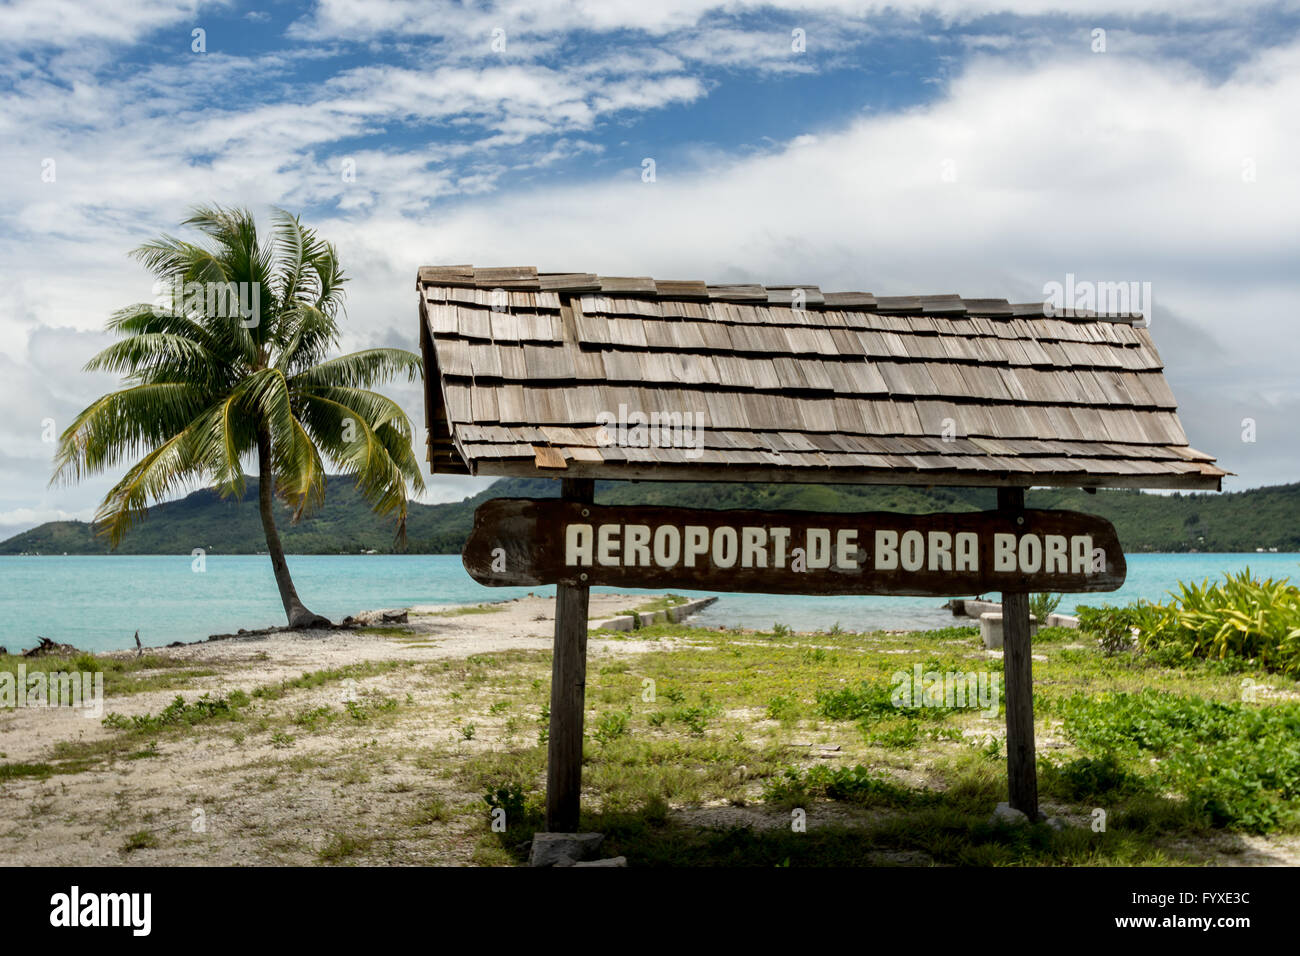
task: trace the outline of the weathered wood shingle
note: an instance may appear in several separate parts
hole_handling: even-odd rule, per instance
[[[953,295],[879,296],[863,292],[825,293],[813,285],[711,285],[698,281],[538,272],[530,267],[479,268],[457,264],[419,270],[429,460],[434,472],[647,479],[1217,488],[1224,473],[1210,457],[1188,446],[1158,353],[1141,316],[1045,315],[1043,306]],[[649,446],[616,425],[639,413],[669,426]]]

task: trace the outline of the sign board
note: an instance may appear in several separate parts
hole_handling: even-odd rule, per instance
[[[1127,567],[1113,526],[1105,519],[1069,511],[978,512],[913,515],[880,512],[835,514],[793,511],[707,510],[654,506],[605,506],[553,499],[493,499],[480,506],[462,558],[473,579],[488,586],[552,584],[771,593],[906,595],[946,597],[997,591],[1088,592],[1117,590],[1124,582]]]

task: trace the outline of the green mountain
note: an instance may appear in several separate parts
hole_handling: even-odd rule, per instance
[[[1132,491],[1034,490],[1027,497],[1031,507],[1071,509],[1101,515],[1114,523],[1126,551],[1246,551],[1274,547],[1282,551],[1300,551],[1300,487],[1299,483],[1231,493],[1158,495]],[[598,482],[596,500],[603,504],[669,504],[681,507],[783,509],[839,512],[870,511],[930,512],[988,509],[995,505],[995,492],[985,489],[931,489],[901,486],[622,482]],[[148,518],[127,534],[118,554],[187,554],[197,547],[212,553],[256,553],[265,549],[257,507],[257,480],[251,478],[242,500],[224,500],[212,491],[201,491],[151,509]],[[292,553],[350,553],[393,550],[393,521],[375,516],[356,492],[349,478],[331,477],[324,508],[294,525],[285,507],[278,516],[286,550]],[[478,495],[456,503],[411,506],[408,524],[409,551],[416,553],[458,553],[471,525],[474,508],[491,497],[557,497],[560,483],[553,479],[502,479]],[[49,522],[0,543],[0,554],[106,554],[107,545],[85,521]]]

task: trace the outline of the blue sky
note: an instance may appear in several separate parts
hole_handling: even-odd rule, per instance
[[[101,325],[113,308],[150,297],[149,279],[125,254],[143,239],[171,229],[198,200],[294,209],[336,242],[352,277],[344,346],[416,345],[413,278],[418,265],[448,262],[871,290],[880,294],[947,293],[1032,300],[1069,272],[1084,280],[1152,282],[1153,326],[1192,444],[1218,455],[1239,488],[1300,479],[1300,350],[1291,317],[1299,297],[1300,4],[1080,0],[1066,17],[1042,0],[752,3],[699,0],[497,3],[384,2],[115,4],[17,0],[0,6],[0,536],[60,516],[88,517],[107,482],[47,489],[52,445],[42,439],[114,382],[78,370],[106,342]],[[481,483],[450,478],[433,482],[430,500],[458,499]],[[417,390],[395,386],[393,393],[423,425]],[[1255,420],[1257,441],[1242,441],[1243,420]],[[643,160],[655,160],[655,182],[642,181]]]

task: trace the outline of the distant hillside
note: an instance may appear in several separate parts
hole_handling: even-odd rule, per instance
[[[1114,522],[1126,551],[1253,551],[1259,547],[1300,552],[1300,483],[1225,494],[1159,495],[1128,491],[1035,490],[1028,495],[1031,507],[1065,508],[1099,514]],[[597,502],[612,504],[669,504],[687,507],[919,512],[976,510],[994,507],[995,493],[984,489],[929,489],[895,486],[598,482]],[[243,500],[223,500],[213,491],[201,491],[151,509],[148,518],[128,533],[117,552],[127,554],[178,554],[202,547],[211,553],[256,553],[266,549],[257,509],[257,480],[251,478]],[[350,478],[330,477],[325,506],[315,515],[292,525],[287,509],[280,508],[279,519],[286,550],[292,553],[350,553],[393,550],[393,521],[375,516],[356,492]],[[474,509],[481,501],[494,497],[557,497],[560,483],[552,479],[503,479],[478,495],[456,503],[412,506],[408,523],[409,551],[417,553],[458,553],[469,530]],[[49,522],[0,543],[0,554],[107,554],[107,545],[86,522]]]

